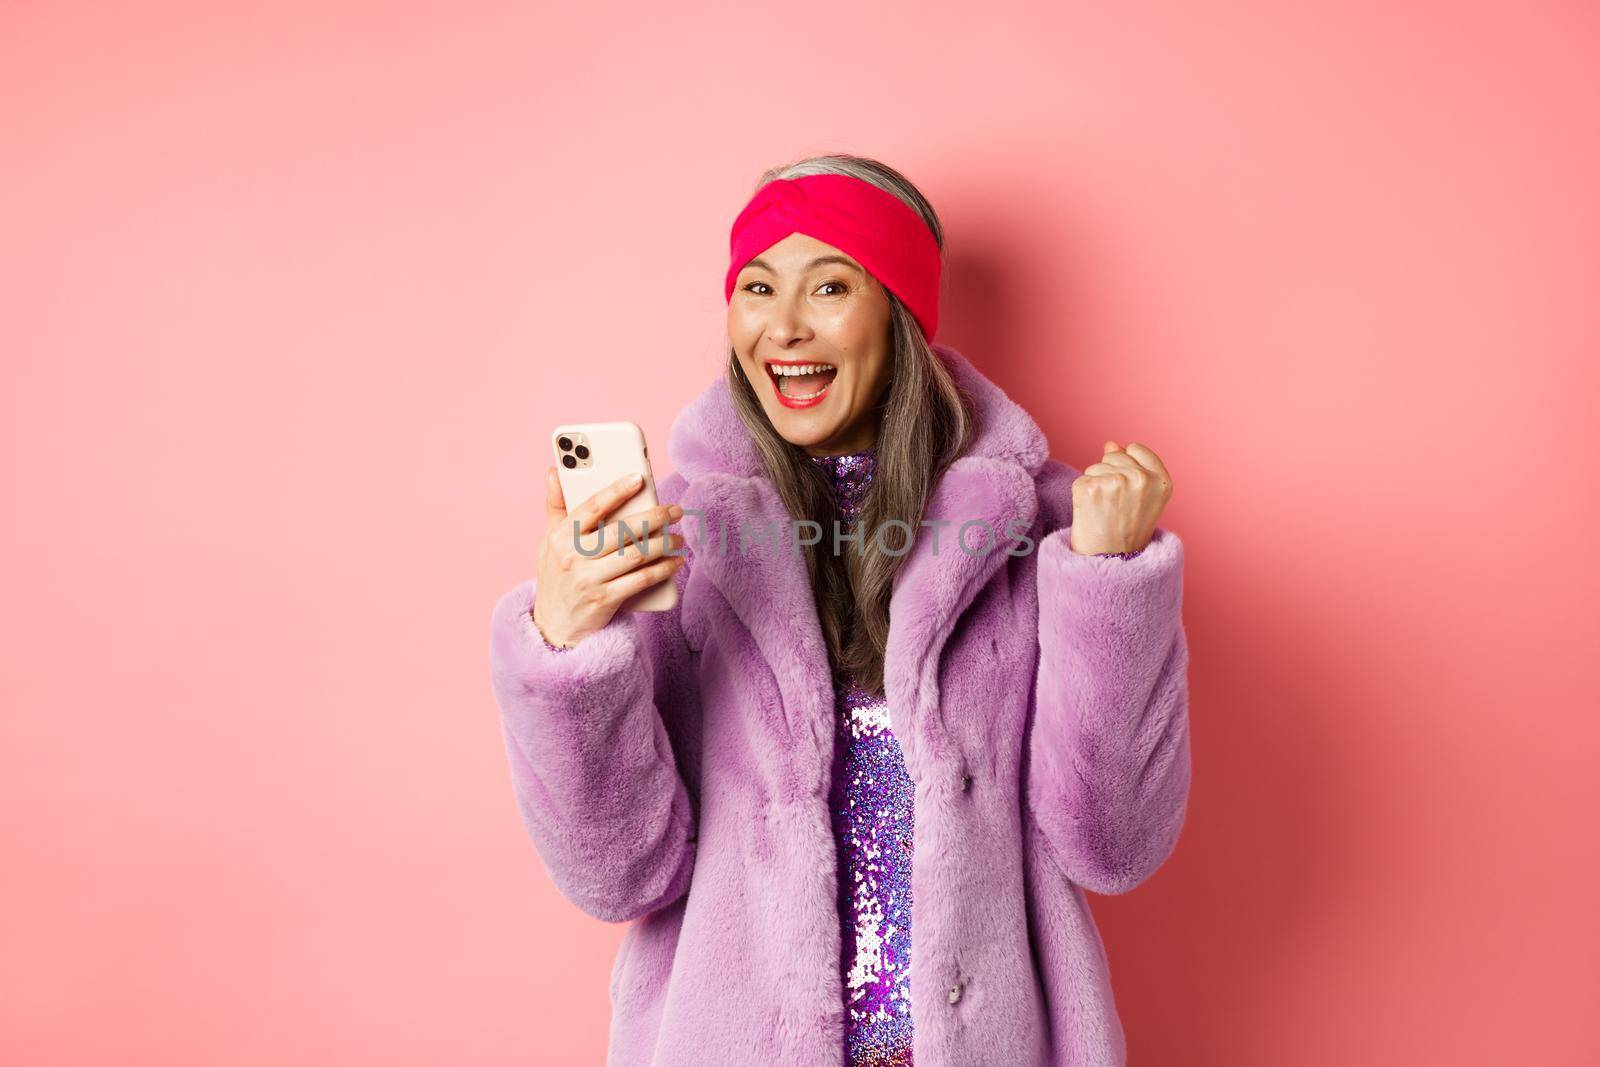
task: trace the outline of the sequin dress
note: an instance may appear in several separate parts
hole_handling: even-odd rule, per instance
[[[912,1025],[909,974],[911,941],[911,878],[914,786],[889,720],[888,705],[847,679],[835,687],[836,729],[829,807],[839,857],[839,900],[842,940],[841,966],[846,1014],[846,1067],[901,1067],[912,1064]],[[875,449],[855,453],[812,458],[830,475],[842,524],[855,521],[875,470]]]

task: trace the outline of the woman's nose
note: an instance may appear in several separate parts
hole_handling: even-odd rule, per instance
[[[768,322],[767,337],[775,344],[785,346],[796,340],[808,338],[811,332],[806,315],[804,305],[797,300],[775,302],[772,307],[771,317]]]

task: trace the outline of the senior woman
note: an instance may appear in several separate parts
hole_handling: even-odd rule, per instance
[[[519,811],[546,869],[561,892],[593,917],[630,923],[611,973],[610,1064],[947,1067],[1123,1064],[1127,1057],[1103,948],[1083,892],[1126,893],[1170,855],[1184,820],[1190,776],[1181,541],[1156,523],[1173,489],[1166,467],[1148,446],[1113,442],[1082,472],[1048,456],[1047,439],[1030,416],[951,347],[935,344],[943,231],[931,204],[894,168],[856,156],[824,156],[766,174],[731,229],[726,370],[676,418],[658,510],[616,516],[639,484],[618,484],[568,507],[552,467],[537,575],[503,595],[492,614],[491,668]],[[666,612],[618,612],[623,600],[666,579],[678,584],[678,606]],[[625,544],[618,521],[652,536]]]

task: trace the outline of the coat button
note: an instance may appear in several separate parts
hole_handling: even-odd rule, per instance
[[[958,1002],[962,995],[963,987],[961,983],[957,983],[950,988],[948,995],[948,1000],[950,1004],[954,1004]]]
[[[960,787],[963,792],[969,792],[972,782],[972,777],[968,774],[963,774],[960,781]]]

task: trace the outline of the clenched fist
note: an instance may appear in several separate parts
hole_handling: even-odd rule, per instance
[[[1135,552],[1144,548],[1151,540],[1161,514],[1173,491],[1172,479],[1157,455],[1146,446],[1131,441],[1125,449],[1113,440],[1107,440],[1102,460],[1088,466],[1072,484],[1073,511],[1069,542],[1073,551],[1080,554]]]

